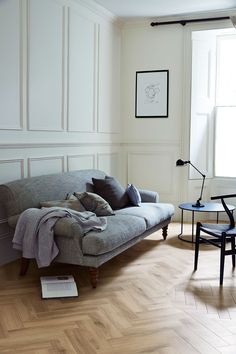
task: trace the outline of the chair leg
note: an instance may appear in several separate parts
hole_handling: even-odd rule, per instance
[[[196,231],[195,249],[194,268],[194,272],[195,271],[197,270],[198,260],[199,249],[200,237],[200,227],[201,225],[198,221]]]
[[[220,260],[220,285],[223,285],[224,270],[225,256],[225,237],[226,237],[225,233],[222,233],[221,249]]]
[[[233,235],[231,238],[231,248],[232,252],[235,252],[235,238]],[[232,254],[232,265],[234,269],[235,267],[235,254],[236,253]]]

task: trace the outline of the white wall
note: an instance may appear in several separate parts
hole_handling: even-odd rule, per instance
[[[176,161],[179,157],[185,160],[190,160],[190,133],[191,99],[191,31],[222,28],[233,28],[229,20],[210,23],[191,24],[183,27],[179,24],[163,26],[151,27],[150,22],[128,23],[122,29],[122,64],[121,68],[122,88],[122,110],[123,154],[127,166],[126,176],[128,181],[144,188],[151,188],[159,192],[161,201],[174,203],[176,209],[175,220],[179,220],[180,214],[178,207],[179,203],[195,201],[199,198],[202,182],[201,176],[194,176],[195,179],[189,179],[189,167],[176,167]],[[169,118],[135,118],[135,71],[165,70],[169,70]],[[220,191],[232,191],[232,182],[223,180],[206,179],[203,198],[209,201],[211,195],[215,195]],[[188,212],[185,219],[191,221],[191,216]],[[212,146],[212,141],[207,141],[206,146]],[[210,133],[207,139],[212,139]]]
[[[130,24],[125,25],[122,32],[122,65],[121,69],[122,85],[122,123],[124,156],[127,164],[127,180],[144,188],[151,188],[159,192],[161,201],[177,204],[180,198],[180,185],[181,183],[179,171],[175,166],[176,159],[181,158],[183,119],[182,105],[183,95],[183,63],[184,55],[183,51],[184,41],[184,31],[182,26],[163,26],[154,28],[150,26],[150,23],[144,23]],[[136,71],[155,70],[165,70],[169,70],[169,114],[168,118],[135,118],[135,77]]]
[[[113,16],[106,11],[79,1],[67,0],[5,0],[0,2],[0,46],[1,50],[0,61],[0,183],[31,176],[81,169],[98,168],[109,174],[122,178],[120,171],[121,152],[120,139],[120,29]],[[0,265],[16,257],[12,251],[10,230],[8,228],[3,210],[0,210]]]

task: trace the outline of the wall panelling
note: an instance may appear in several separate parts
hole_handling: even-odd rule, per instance
[[[0,1],[0,46],[1,50],[0,61],[0,129],[21,129],[22,127],[21,105],[20,100],[21,78],[20,70],[21,68],[21,32],[20,28],[21,18],[21,11],[20,0],[10,0],[6,1]]]
[[[76,11],[70,8],[69,11],[69,42],[68,47],[69,49],[68,56],[68,127],[69,131],[92,132],[95,130],[95,96],[97,92],[95,84],[95,69],[97,68],[96,43],[96,33],[98,28],[94,22],[87,18],[82,16]]]
[[[55,173],[59,173],[64,172],[64,156],[58,156],[52,157],[29,158],[28,161],[28,177],[32,177],[40,175]]]
[[[0,184],[21,178],[80,169],[100,168],[108,174],[119,176],[120,168],[121,138],[119,133],[120,123],[120,42],[121,31],[113,16],[106,13],[91,3],[87,6],[83,1],[65,0],[2,0],[0,4],[0,43],[1,47],[0,70]],[[2,205],[0,205],[0,265],[12,260],[19,253],[13,252],[11,243],[12,234],[7,231],[6,217]]]
[[[29,0],[28,35],[28,124],[30,130],[53,130],[57,131],[63,129],[63,50],[64,12],[64,8],[61,2],[56,0]]]
[[[24,160],[22,159],[10,159],[8,160],[0,160],[0,184],[12,181],[18,179],[20,179],[24,177]]]
[[[98,131],[105,133],[119,132],[120,128],[120,39],[119,32],[110,24],[101,23],[100,27],[99,56],[99,77],[98,92],[99,96],[98,117]]]
[[[120,177],[119,164],[119,154],[114,152],[112,153],[98,153],[98,169],[102,170],[102,171],[106,172],[107,175],[115,176],[118,178]]]
[[[67,161],[68,171],[78,170],[89,169],[94,169],[95,167],[95,154],[82,154],[78,155],[71,155],[67,156]]]

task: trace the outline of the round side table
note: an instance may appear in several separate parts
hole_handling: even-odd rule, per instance
[[[216,217],[216,221],[218,224],[219,217],[219,213],[221,212],[225,212],[225,211],[222,204],[220,203],[214,203],[208,202],[210,203],[203,203],[205,207],[199,207],[201,208],[195,207],[192,205],[195,203],[185,203],[178,205],[181,210],[181,231],[178,237],[180,240],[191,243],[194,243],[194,222],[195,212],[214,212],[217,214]],[[191,240],[184,239],[183,236],[183,227],[184,211],[188,211],[192,212],[192,236]],[[226,204],[228,205],[227,206],[232,213],[235,209],[235,206]]]

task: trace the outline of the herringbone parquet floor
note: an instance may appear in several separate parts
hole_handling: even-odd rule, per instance
[[[166,241],[162,241],[161,232],[156,233],[101,267],[98,287],[94,290],[90,287],[87,270],[76,267],[57,264],[46,269],[37,269],[36,264],[31,264],[28,274],[24,278],[17,276],[19,265],[18,261],[0,268],[0,354],[10,353],[33,354],[63,353],[100,354],[146,354],[150,353],[161,354],[195,354],[236,353],[236,278],[231,269],[230,256],[226,261],[224,288],[219,289],[219,255],[217,249],[206,246],[201,249],[198,271],[192,275],[193,253],[194,247],[181,241],[177,237],[179,230],[179,224],[172,223],[169,228],[169,235]],[[41,300],[39,278],[43,275],[57,275],[59,274],[73,274],[79,286],[80,297],[73,299]],[[190,232],[190,226],[185,224],[185,232]]]

